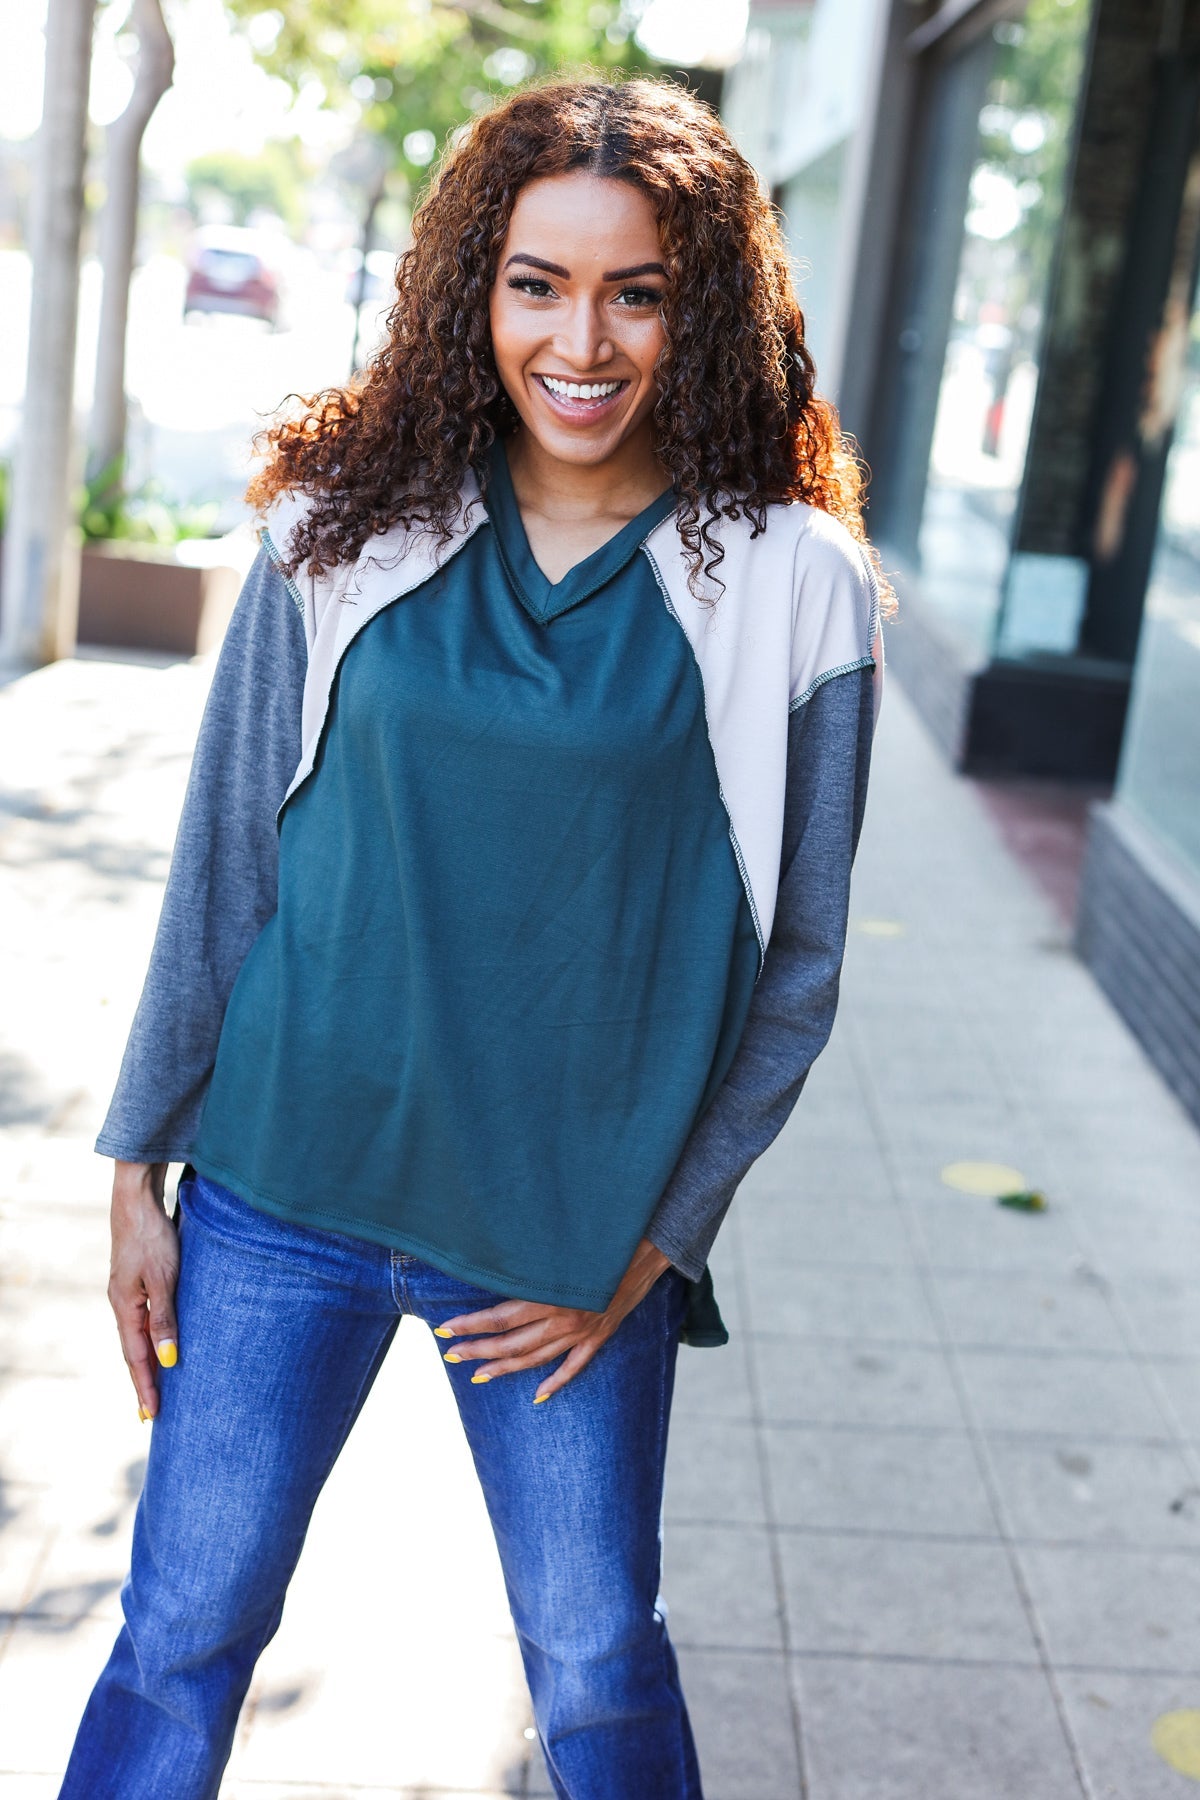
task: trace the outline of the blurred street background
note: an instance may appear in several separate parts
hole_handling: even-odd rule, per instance
[[[0,0],[0,1657],[0,1800],[50,1800],[84,1700],[112,1641],[146,1447],[105,1300],[109,1166],[91,1153],[141,983],[198,722],[219,641],[255,541],[242,499],[255,432],[290,395],[345,381],[382,339],[395,259],[442,143],[477,111],[531,75],[579,63],[672,74],[716,105],[781,210],[820,380],[871,467],[869,528],[900,596],[836,1031],[785,1133],[745,1182],[712,1260],[731,1345],[682,1353],[667,1499],[665,1589],[711,1800],[1185,1800],[1200,1788],[1200,0],[276,0]],[[222,1800],[475,1800],[548,1795],[487,1523],[436,1354],[407,1326],[321,1502],[280,1633],[256,1675]]]

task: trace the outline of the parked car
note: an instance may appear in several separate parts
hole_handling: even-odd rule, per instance
[[[204,227],[195,233],[189,250],[188,276],[183,307],[184,320],[191,312],[232,313],[262,319],[273,329],[280,328],[282,308],[282,281],[276,257],[265,234],[245,227]]]

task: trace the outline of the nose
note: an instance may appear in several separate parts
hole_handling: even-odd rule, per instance
[[[590,373],[613,358],[614,348],[599,307],[581,296],[573,305],[556,336],[556,351],[565,361],[582,373]]]

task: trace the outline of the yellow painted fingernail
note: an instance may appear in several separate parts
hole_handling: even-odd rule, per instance
[[[462,1356],[458,1353],[454,1351],[444,1352],[444,1360],[451,1363],[458,1363],[463,1360]]]
[[[470,1377],[473,1384],[480,1384],[488,1382],[491,1378],[487,1373],[479,1372]]]
[[[442,1327],[434,1328],[434,1335],[441,1337],[452,1337],[455,1335],[453,1331],[444,1326]]]
[[[156,1346],[158,1359],[161,1366],[168,1368],[176,1366],[178,1358],[177,1346],[173,1340],[168,1339],[161,1342]]]
[[[139,1419],[143,1422],[147,1422],[151,1420],[153,1416],[145,1407],[139,1404]]]
[[[549,1393],[535,1395],[534,1404],[538,1404],[548,1400],[552,1395]]]

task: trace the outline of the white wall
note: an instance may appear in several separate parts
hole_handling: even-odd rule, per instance
[[[782,205],[789,245],[796,259],[798,292],[806,317],[806,334],[817,363],[819,390],[835,398],[845,349],[843,325],[861,218],[863,174],[874,108],[880,103],[878,92],[888,0],[796,0],[796,5],[752,9],[744,55],[727,75],[723,115],[737,142]]]

